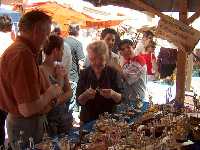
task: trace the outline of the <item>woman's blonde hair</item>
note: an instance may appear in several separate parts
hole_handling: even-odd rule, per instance
[[[91,43],[87,46],[87,52],[89,49],[92,50],[96,55],[100,56],[105,55],[107,58],[109,55],[109,51],[106,43],[104,42],[106,41],[100,40],[96,41],[95,41]]]

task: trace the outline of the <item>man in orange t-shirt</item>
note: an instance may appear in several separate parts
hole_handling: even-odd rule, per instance
[[[44,43],[49,35],[50,31],[51,23],[51,18],[42,11],[35,10],[27,13],[22,17],[19,23],[19,27],[20,35],[10,47],[8,47],[2,55],[0,63],[0,108],[4,111],[8,112],[7,123],[8,135],[9,141],[14,149],[17,149],[17,144],[20,139],[19,133],[22,131],[25,133],[23,134],[25,146],[28,142],[29,137],[32,137],[35,143],[40,142],[43,136],[43,114],[48,110],[56,103],[55,98],[61,95],[61,87],[57,85],[52,85],[50,86],[48,82],[40,72],[38,65],[36,62],[36,58],[41,48]]]

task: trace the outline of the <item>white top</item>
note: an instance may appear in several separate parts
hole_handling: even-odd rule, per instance
[[[110,58],[108,63],[112,65],[119,65],[120,64],[119,55],[115,54],[117,53],[112,52],[111,54],[111,58]]]
[[[7,33],[3,32],[0,32],[0,44],[1,42],[0,47],[0,58],[1,56],[4,52],[13,42],[13,40],[11,38],[11,32],[5,32]]]
[[[68,44],[66,44],[68,43],[64,41],[64,49],[63,53],[62,62],[68,73],[68,76],[70,71],[72,64],[72,59],[71,50]]]
[[[145,51],[144,43],[143,40],[140,40],[137,44],[135,50],[134,48],[134,53],[136,56]]]

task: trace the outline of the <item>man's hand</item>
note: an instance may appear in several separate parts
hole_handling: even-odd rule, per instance
[[[120,93],[118,93],[115,91],[111,89],[101,89],[100,91],[100,95],[108,99],[112,98],[110,99],[112,99],[117,103],[119,103],[121,101],[122,97]]]
[[[91,88],[87,89],[83,94],[85,98],[86,97],[88,100],[93,99],[94,99],[96,94],[96,90],[95,90]]]
[[[114,93],[115,92],[111,89],[101,89],[100,91],[100,95],[108,99],[113,97]]]
[[[96,94],[96,90],[95,90],[90,87],[89,89],[85,90],[86,91],[82,93],[78,98],[78,100],[81,105],[85,105],[86,104],[88,100],[94,99]]]

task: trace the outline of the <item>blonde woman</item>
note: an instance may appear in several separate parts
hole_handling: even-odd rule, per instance
[[[70,85],[67,73],[63,65],[55,63],[56,62],[61,62],[62,60],[64,46],[64,42],[62,38],[58,36],[54,35],[51,35],[48,39],[48,41],[45,46],[44,49],[45,59],[43,63],[40,67],[41,72],[43,73],[44,77],[49,80],[50,84],[57,84],[61,86],[62,88],[62,94],[58,97],[57,97],[55,106],[53,106],[52,110],[47,113],[48,129],[48,135],[52,137],[67,133],[68,131],[72,126],[72,117],[68,110],[69,109],[68,102],[72,95],[72,91]]]
[[[108,48],[105,42],[103,41],[96,41],[88,45],[87,50],[88,54],[88,58],[90,62],[90,66],[82,71],[80,75],[80,77],[77,88],[77,100],[82,107],[81,106],[80,120],[84,123],[94,120],[98,118],[99,114],[106,112],[112,113],[115,105],[121,102],[122,97],[121,92],[121,91],[118,80],[118,71],[108,65],[107,64],[109,56]]]

